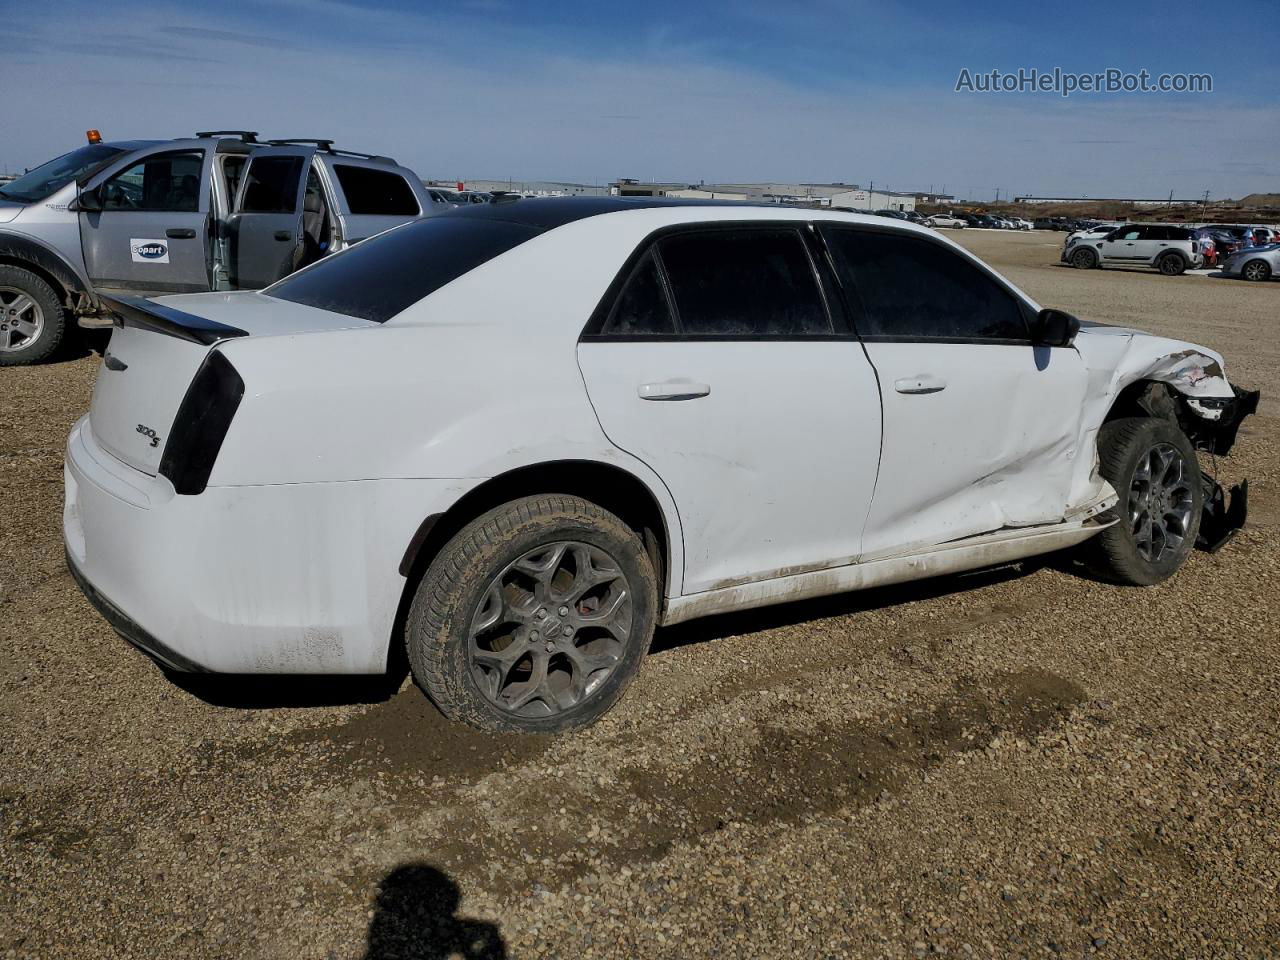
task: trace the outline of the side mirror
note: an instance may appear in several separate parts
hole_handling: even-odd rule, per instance
[[[1038,313],[1034,321],[1032,335],[1033,343],[1039,346],[1066,347],[1071,345],[1080,328],[1080,321],[1074,316],[1064,311],[1045,307]]]
[[[76,212],[99,212],[103,211],[103,206],[100,188],[95,188],[91,190],[83,191],[69,204],[69,209]]]

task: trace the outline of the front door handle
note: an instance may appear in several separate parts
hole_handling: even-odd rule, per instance
[[[287,230],[279,230],[274,232],[274,238],[276,241],[287,242],[293,240],[293,235],[291,231]]]
[[[194,239],[196,236],[196,230],[189,228],[170,228],[166,230],[166,237],[172,239]]]
[[[710,385],[686,380],[677,379],[667,381],[646,383],[639,386],[637,391],[640,398],[645,400],[664,401],[688,400],[708,396],[711,391]]]
[[[900,393],[913,395],[937,393],[945,389],[947,384],[945,379],[931,374],[922,374],[911,377],[897,379],[894,384],[895,390]]]

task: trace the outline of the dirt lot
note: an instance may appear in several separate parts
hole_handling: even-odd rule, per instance
[[[408,682],[169,679],[116,636],[81,598],[63,566],[60,534],[62,439],[87,405],[98,357],[0,372],[0,726],[0,954],[13,957],[368,958],[469,956],[774,957],[1054,956],[1196,957],[1280,955],[1280,536],[1280,286],[1124,271],[1079,272],[1056,265],[1061,235],[971,232],[958,237],[1046,305],[1200,341],[1224,352],[1233,381],[1264,389],[1262,413],[1249,421],[1223,478],[1253,480],[1253,525],[1220,555],[1197,554],[1176,580],[1148,591],[1101,586],[1050,562],[693,623],[662,632],[626,701],[595,728],[567,740],[496,740],[444,723]]]

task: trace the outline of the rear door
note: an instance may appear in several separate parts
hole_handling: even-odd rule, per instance
[[[883,405],[883,445],[879,473],[863,539],[863,559],[906,553],[1004,528],[1061,521],[1066,512],[1075,458],[1084,454],[1075,448],[1088,377],[1075,349],[1032,346],[1021,303],[1003,283],[947,243],[903,232],[828,225],[823,230],[858,329],[878,378]]]
[[[178,148],[157,147],[131,156],[124,164],[99,175],[85,185],[86,190],[97,189],[103,210],[79,212],[81,242],[88,274],[97,289],[145,294],[192,292],[210,290],[210,187],[211,149],[201,146]]]
[[[315,149],[303,146],[265,147],[254,151],[240,180],[234,213],[228,218],[227,230],[232,286],[242,289],[260,289],[291,273],[303,239],[303,199],[308,169]]]
[[[580,341],[577,355],[591,401],[609,440],[648,464],[669,488],[679,511],[686,557],[683,592],[689,594],[853,562],[859,553],[862,529],[873,487],[880,440],[880,412],[875,380],[863,350],[838,313],[836,327],[826,308],[831,296],[811,253],[807,225],[775,224],[682,229],[640,249]]]

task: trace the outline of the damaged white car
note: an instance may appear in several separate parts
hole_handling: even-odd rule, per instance
[[[615,703],[636,673],[656,627],[694,617],[943,574],[1075,547],[1098,574],[1124,584],[1152,584],[1175,573],[1199,537],[1214,547],[1244,520],[1244,489],[1226,506],[1219,486],[1201,474],[1196,449],[1226,454],[1258,395],[1229,385],[1219,355],[1194,345],[1079,321],[1040,306],[955,244],[925,229],[885,218],[773,207],[601,198],[477,206],[397,228],[305,269],[265,290],[122,301],[88,416],[74,426],[67,450],[65,536],[69,564],[85,593],[119,632],[173,671],[380,673],[403,643],[416,680],[445,714],[488,729],[553,732],[589,723]]]

